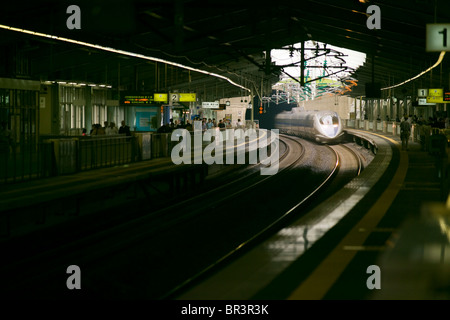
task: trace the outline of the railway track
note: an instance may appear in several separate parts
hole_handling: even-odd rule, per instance
[[[306,182],[316,193],[324,183],[324,172],[311,172],[313,162],[327,162],[323,155],[326,148],[334,158],[330,167],[332,177],[338,172],[336,152],[325,146],[319,151],[306,150],[297,138],[283,136],[280,142],[285,150],[280,157],[279,174],[263,177],[253,174],[197,196],[188,201],[184,201],[151,215],[90,235],[80,234],[80,238],[33,253],[29,252],[25,258],[6,260],[10,262],[0,268],[5,278],[2,294],[48,298],[73,298],[73,293],[65,288],[66,275],[65,268],[70,265],[79,265],[83,275],[83,298],[143,298],[160,299],[169,297],[179,290],[243,251],[282,221],[285,217],[298,209],[307,200],[285,203],[294,194],[285,195],[281,189],[288,179],[292,183],[310,173],[312,177]],[[312,196],[309,190],[307,198]],[[275,201],[268,201],[273,196]]]
[[[309,228],[323,219],[321,210],[316,210],[314,205],[310,209],[304,210],[302,216],[292,215],[293,219],[285,218],[293,222],[287,222],[272,235],[265,238],[263,242],[252,249],[248,255],[242,256],[207,277],[203,281],[199,281],[184,290],[180,290],[173,298],[183,300],[210,299],[214,300],[231,299],[259,299],[259,290],[263,290],[278,274],[292,262],[295,256],[300,256],[316,241],[324,235],[327,223],[321,227],[319,231],[307,236]],[[361,173],[364,164],[357,148],[351,144],[346,145],[337,145],[329,147],[335,151],[339,165],[333,179],[328,183],[327,188],[315,197],[314,203],[321,203],[350,180]],[[266,291],[264,297],[271,296]],[[294,207],[290,210],[300,209]],[[245,288],[242,292],[240,287]],[[298,206],[301,207],[301,200]]]

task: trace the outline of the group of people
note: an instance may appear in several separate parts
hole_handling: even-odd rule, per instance
[[[445,129],[450,128],[449,122],[449,118],[437,117],[429,117],[428,120],[424,119],[422,116],[418,117],[416,115],[412,116],[404,115],[400,121],[400,128],[402,144],[402,150],[408,150],[408,142],[410,138],[412,125],[414,124],[418,129],[422,151],[426,151],[428,147],[429,138],[432,132],[439,132],[439,129]]]
[[[180,120],[176,120],[170,119],[170,122],[163,125],[159,128],[157,129],[157,133],[169,133],[176,129],[181,128],[188,129],[186,130],[192,131],[192,125],[188,119],[185,124],[184,121]]]
[[[202,118],[202,130],[205,131],[209,129],[217,127],[221,130],[229,129],[233,128],[233,126],[231,120],[226,118],[221,119],[218,123],[216,122],[215,118],[206,120],[206,118]],[[243,128],[243,124],[240,118],[238,120],[235,125],[236,128]]]
[[[207,118],[209,119],[197,117],[193,121],[201,121],[202,131],[205,131],[209,129],[215,128],[219,128],[220,130],[224,130],[228,128],[232,128],[231,120],[224,118],[217,122],[215,118]],[[193,131],[193,126],[188,119],[186,122],[170,119],[170,123],[167,123],[159,128],[158,127],[157,133],[169,133],[178,128],[184,128],[190,131]],[[243,128],[244,126],[242,121],[239,118],[236,124],[235,128]]]
[[[124,134],[128,136],[132,135],[131,134],[130,128],[126,124],[124,120],[121,123],[121,127],[117,128],[114,122],[107,123],[109,122],[105,120],[103,128],[100,124],[93,124],[91,130],[89,134],[92,136],[97,135],[111,135]],[[83,129],[83,135],[86,135],[86,131],[87,130]]]

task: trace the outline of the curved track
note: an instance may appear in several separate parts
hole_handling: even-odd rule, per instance
[[[302,208],[302,214],[298,220],[299,215],[293,215],[291,220],[287,214],[286,218],[292,222],[287,222],[284,226],[268,237],[259,245],[250,251],[248,255],[242,256],[209,276],[176,295],[176,299],[186,300],[209,299],[217,300],[228,299],[252,299],[252,297],[259,297],[257,293],[268,285],[272,279],[293,261],[294,257],[299,256],[305,251],[309,249],[307,239],[303,245],[299,245],[306,236],[308,222],[315,220],[321,220],[321,210],[306,210]],[[324,201],[335,191],[340,189],[352,178],[359,174],[364,166],[357,148],[353,144],[347,145],[336,145],[331,147],[336,153],[339,164],[338,172],[324,190],[315,197],[314,204]],[[315,232],[314,237],[319,238],[326,233]],[[301,221],[306,222],[305,227],[298,227]],[[293,230],[295,234],[287,237]],[[295,232],[299,228],[304,232]],[[325,230],[326,226],[323,226],[321,230]],[[315,205],[310,208],[315,209]]]

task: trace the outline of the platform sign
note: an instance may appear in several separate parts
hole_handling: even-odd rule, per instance
[[[179,94],[177,93],[169,93],[170,98],[170,102],[178,102],[179,100]]]
[[[435,97],[443,97],[443,90],[442,88],[439,88],[435,89],[429,89],[428,92],[428,96]]]
[[[428,104],[429,103],[450,103],[450,99],[449,101],[444,101],[444,97],[442,96],[438,97],[433,96],[429,96],[426,99]]]
[[[194,93],[180,93],[179,96],[179,101],[182,102],[195,102],[196,100],[196,94]]]
[[[433,104],[437,103],[441,103],[443,102],[443,98],[442,97],[432,96],[428,96],[426,99],[427,103],[433,103]]]
[[[433,52],[450,51],[450,38],[449,40],[450,32],[450,24],[426,24],[426,52]]]
[[[170,101],[171,102],[195,102],[196,100],[196,94],[194,93],[169,93]]]
[[[167,103],[168,99],[168,94],[166,93],[155,93],[154,96],[154,101],[156,102],[160,102]]]
[[[202,102],[202,108],[219,108],[219,101],[215,101],[213,102]]]
[[[427,97],[428,95],[428,89],[418,89],[418,97]]]
[[[429,103],[427,102],[427,98],[419,98],[418,100],[418,104],[419,106],[428,105],[435,105],[435,103]]]

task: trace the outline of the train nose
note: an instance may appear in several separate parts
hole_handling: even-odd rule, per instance
[[[322,128],[323,129],[325,134],[329,137],[332,138],[336,137],[339,131],[339,127],[334,125],[323,125]]]
[[[339,118],[336,116],[329,115],[325,115],[320,118],[320,123],[322,128],[324,132],[328,137],[332,138],[337,136],[339,132]]]

